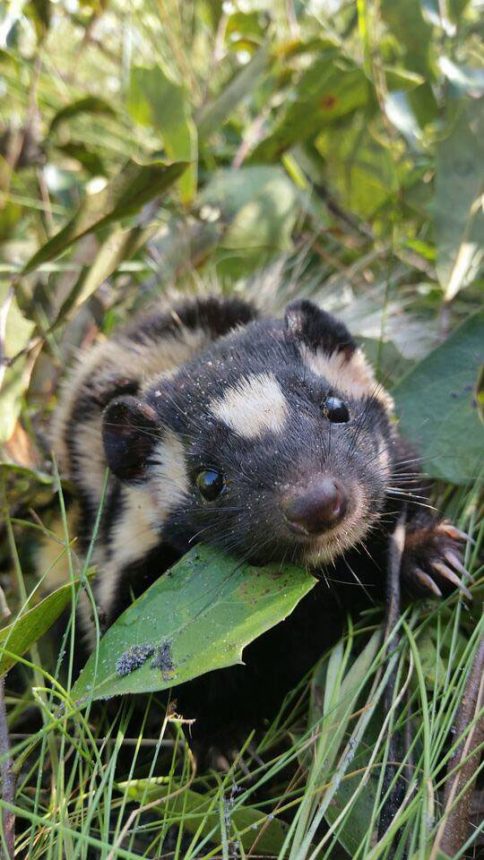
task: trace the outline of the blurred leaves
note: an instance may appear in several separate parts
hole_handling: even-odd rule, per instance
[[[323,52],[301,76],[294,88],[290,99],[286,100],[287,107],[278,113],[274,130],[255,149],[251,156],[251,161],[271,162],[277,160],[293,145],[299,141],[304,141],[313,136],[326,125],[337,121],[367,104],[369,96],[369,88],[367,79],[363,71],[338,53],[335,48]]]
[[[105,100],[98,97],[90,96],[73,102],[61,109],[55,114],[51,121],[48,133],[52,134],[57,127],[67,120],[81,113],[115,115],[112,105]]]
[[[174,161],[184,161],[189,163],[180,181],[181,198],[185,204],[189,203],[195,194],[197,181],[197,132],[191,115],[189,95],[185,87],[173,81],[160,66],[150,68],[132,67],[127,104],[130,114],[137,123],[152,126],[161,136],[168,158]]]
[[[484,428],[479,418],[477,404],[477,382],[483,359],[484,329],[484,312],[479,311],[458,328],[454,334],[407,374],[394,390],[402,433],[417,444],[427,472],[434,477],[460,485],[478,479],[482,468],[482,453],[484,449]]]
[[[22,404],[22,397],[27,386],[32,368],[32,357],[22,353],[11,363],[7,362],[23,351],[28,343],[34,327],[33,323],[26,320],[19,310],[13,290],[5,285],[0,285],[0,390],[1,394],[0,409],[0,443],[5,442],[12,436]]]
[[[298,212],[298,191],[280,167],[252,166],[234,170],[216,171],[199,197],[200,214],[210,220],[219,221],[227,227],[213,256],[220,274],[235,277],[252,273],[258,266],[262,266],[279,252],[290,249],[292,232]]]
[[[199,134],[202,141],[213,133],[219,130],[229,115],[235,110],[242,100],[251,94],[255,86],[259,84],[263,76],[269,68],[270,54],[268,48],[264,46],[258,50],[247,65],[235,75],[219,96],[202,108],[197,117]]]
[[[0,630],[0,676],[6,673],[52,626],[61,614],[71,603],[73,595],[80,585],[80,580],[73,580],[57,589],[42,600],[34,607],[25,610],[10,624]],[[61,553],[61,547],[59,547],[59,556]]]
[[[437,249],[437,272],[447,301],[452,300],[460,289],[475,277],[482,262],[484,229],[484,97],[467,106],[461,103],[456,106],[457,115],[450,134],[438,144],[436,166],[435,225]]]
[[[23,274],[27,274],[42,264],[56,257],[83,236],[139,211],[145,204],[166,190],[185,171],[186,163],[168,165],[159,162],[143,165],[130,161],[102,190],[85,198],[75,215],[58,233],[36,252],[23,268]]]
[[[474,4],[456,0],[444,6],[425,0],[355,4],[292,4],[285,11],[263,1],[248,5],[198,2],[174,15],[165,4],[148,8],[142,0],[122,22],[117,5],[86,1],[77,10],[34,0],[23,7],[10,4],[0,30],[0,95],[9,92],[0,110],[0,213],[1,275],[22,275],[9,314],[7,357],[21,353],[14,365],[3,364],[1,439],[14,430],[37,358],[48,339],[56,367],[69,344],[66,325],[79,309],[99,325],[99,308],[139,306],[173,282],[183,288],[186,280],[218,278],[226,291],[244,289],[260,268],[270,264],[279,282],[265,288],[264,301],[279,307],[285,297],[308,293],[346,315],[363,334],[384,335],[386,355],[395,355],[389,378],[396,379],[408,359],[423,358],[433,342],[443,302],[457,306],[449,311],[449,329],[476,309],[482,284],[483,92],[478,17]],[[22,354],[32,335],[16,304],[27,318],[35,320],[39,351]],[[368,299],[373,309],[371,326],[360,327],[357,310]],[[79,240],[90,233],[89,252],[79,254]]]

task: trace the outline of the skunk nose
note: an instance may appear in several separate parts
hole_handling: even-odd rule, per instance
[[[319,534],[340,522],[346,513],[347,505],[347,496],[342,486],[335,479],[325,477],[313,482],[297,495],[286,498],[282,504],[282,509],[285,517],[294,530],[300,533]]]

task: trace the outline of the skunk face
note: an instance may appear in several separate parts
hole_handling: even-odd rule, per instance
[[[330,561],[362,541],[382,510],[391,467],[392,428],[390,398],[377,387],[372,372],[344,326],[307,301],[288,307],[284,321],[254,321],[220,339],[173,374],[158,379],[139,396],[114,399],[104,414],[104,448],[110,468],[126,484],[146,491],[146,504],[152,507],[151,521],[162,539],[183,553],[195,542],[208,542],[255,563],[292,561],[313,566]]]

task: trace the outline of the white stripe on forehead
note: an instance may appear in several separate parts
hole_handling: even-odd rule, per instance
[[[313,351],[303,345],[300,349],[300,354],[305,365],[314,373],[325,378],[329,385],[334,387],[342,393],[358,399],[370,396],[381,402],[387,412],[392,413],[394,406],[392,397],[382,386],[378,384],[373,371],[361,350],[357,349],[349,358],[342,352],[335,352],[328,354],[321,350]]]
[[[223,397],[211,401],[209,408],[213,415],[222,421],[240,436],[250,439],[255,439],[265,432],[280,433],[284,427],[288,411],[288,405],[280,386],[273,373],[262,373],[241,379],[236,385],[227,389]]]

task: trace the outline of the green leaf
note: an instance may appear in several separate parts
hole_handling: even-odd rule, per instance
[[[451,300],[472,278],[478,267],[483,255],[482,238],[484,234],[484,217],[482,203],[484,188],[484,98],[482,98],[466,109],[461,106],[454,126],[449,136],[439,144],[437,151],[435,209],[434,215],[437,249],[437,273],[447,301]]]
[[[99,250],[92,264],[84,269],[59,309],[54,325],[64,322],[71,311],[85,303],[100,285],[110,277],[116,270],[122,261],[128,259],[147,243],[146,242],[159,230],[159,224],[155,223],[144,227],[138,226],[127,230],[117,229],[108,237]]]
[[[393,152],[381,144],[369,130],[367,120],[359,114],[351,121],[328,127],[316,140],[316,149],[323,156],[326,167],[325,173],[338,193],[338,199],[344,207],[364,218],[371,217],[399,188],[399,178]]]
[[[427,472],[432,476],[458,484],[463,484],[472,481],[477,477],[482,466],[482,452],[484,448],[484,428],[479,420],[475,389],[479,366],[483,359],[484,329],[484,312],[480,311],[474,314],[454,332],[452,336],[417,365],[395,388],[394,393],[402,434],[415,444],[422,457]]]
[[[382,19],[392,33],[400,55],[402,64],[405,68],[420,75],[425,79],[425,83],[409,93],[408,100],[412,110],[421,128],[438,118],[438,106],[431,86],[434,76],[432,28],[422,13],[422,5],[421,0],[406,0],[406,2],[395,2],[395,0],[383,0],[380,9]]]
[[[333,647],[328,662],[324,659],[316,669],[312,683],[312,693],[308,721],[308,727],[318,726],[319,730],[318,748],[327,750],[324,760],[329,771],[338,752],[339,747],[353,717],[353,713],[358,697],[371,674],[375,665],[375,660],[381,647],[382,636],[381,631],[377,629],[349,668],[346,663],[347,656],[343,651],[343,643],[339,642]],[[323,691],[323,712],[325,719],[321,724],[321,691]]]
[[[213,215],[215,223],[220,222],[228,226],[213,257],[221,276],[238,277],[251,272],[268,262],[274,255],[291,247],[291,235],[298,212],[298,192],[281,167],[250,166],[238,169],[217,171],[200,196],[200,212],[203,217],[205,210]]]
[[[61,145],[56,145],[56,149],[62,152],[69,157],[78,161],[91,176],[102,176],[106,175],[106,170],[103,161],[98,153],[88,148],[85,144],[80,141],[70,141]]]
[[[431,628],[423,632],[418,642],[422,669],[425,679],[426,686],[429,691],[435,690],[438,682],[442,682],[445,677],[446,669],[444,661],[441,654],[442,646],[437,643],[434,630]]]
[[[62,586],[47,596],[31,609],[24,612],[9,625],[0,630],[0,676],[5,674],[32,646],[43,635],[49,630],[63,611],[70,603],[73,595],[80,584],[80,580],[76,579]]]
[[[420,75],[410,71],[403,69],[388,67],[384,67],[384,71],[387,89],[390,91],[406,91],[414,89],[424,83],[424,78]]]
[[[374,768],[369,771],[368,767],[384,716],[379,704],[366,730],[362,742],[359,746],[352,761],[351,774],[341,781],[335,794],[325,813],[325,819],[329,825],[334,825],[346,806],[347,810],[337,830],[338,841],[348,853],[349,857],[357,856],[366,839],[378,796],[379,770]],[[364,779],[364,788],[361,790],[361,784]]]
[[[208,138],[214,131],[219,131],[225,120],[237,107],[241,101],[258,86],[268,72],[270,60],[270,53],[267,47],[262,47],[255,54],[247,65],[234,77],[217,98],[204,107],[197,118],[200,139]]]
[[[213,548],[201,546],[191,551],[169,571],[163,575],[123,613],[102,639],[97,653],[91,655],[72,691],[73,699],[82,701],[129,693],[136,693],[166,689],[212,670],[242,662],[242,650],[247,644],[287,616],[316,582],[310,574],[298,568],[274,564],[257,568],[223,555]]]
[[[118,784],[118,788],[130,798],[143,804],[160,799],[160,814],[173,816],[180,815],[183,820],[183,828],[195,834],[202,827],[203,836],[209,835],[212,842],[221,841],[219,798],[197,792],[185,787],[174,793],[172,781],[162,777],[149,779],[133,780]],[[229,824],[235,838],[240,841],[245,851],[249,852],[255,844],[255,854],[270,854],[278,857],[287,833],[287,824],[252,807],[235,804],[228,812]]]
[[[394,35],[399,47],[400,51],[405,53],[405,67],[428,78],[429,54],[432,43],[431,36],[432,32],[431,27],[423,17],[421,0],[408,0],[404,3],[395,2],[395,0],[382,0],[381,7],[381,15],[383,20]]]
[[[0,462],[0,479],[6,479],[11,475],[17,476],[20,479],[24,479],[27,481],[35,482],[47,486],[51,486],[54,482],[53,476],[39,470],[29,468],[16,463],[6,462]]]
[[[250,158],[251,162],[270,162],[278,160],[283,153],[297,142],[302,142],[315,135],[326,126],[333,123],[366,104],[369,97],[369,83],[362,70],[345,60],[338,58],[338,53],[333,49],[327,51],[312,64],[302,75],[287,102],[287,108],[281,112],[274,131],[256,147]]]
[[[53,259],[84,235],[137,212],[149,201],[166,190],[179,178],[186,168],[186,163],[165,164],[161,162],[153,162],[145,165],[129,160],[120,173],[111,180],[103,190],[85,198],[77,212],[64,228],[55,235],[34,254],[24,267],[23,274],[27,274],[42,264]]]
[[[61,109],[56,113],[51,121],[49,131],[50,135],[63,122],[73,117],[83,113],[111,115],[114,116],[115,112],[110,103],[99,97],[93,96],[89,96],[75,101]]]
[[[21,206],[8,200],[4,204],[0,209],[0,242],[2,243],[14,236],[20,220],[24,211]],[[1,178],[2,168],[7,164],[0,154],[0,176]]]
[[[456,92],[459,96],[466,95],[476,98],[484,96],[484,69],[455,64],[449,57],[443,56],[439,58],[439,66],[442,72],[451,84]]]
[[[20,412],[23,395],[29,383],[32,366],[32,360],[26,356],[22,355],[9,366],[3,366],[0,362],[0,443],[8,441],[14,431],[15,425]],[[35,325],[27,320],[22,316],[13,293],[5,284],[0,286],[0,356],[6,359],[12,358],[22,351],[28,343]]]
[[[52,5],[50,0],[32,0],[24,6],[24,11],[28,17],[32,20],[36,31],[37,39],[40,41],[45,37],[50,26]]]
[[[197,182],[197,135],[196,128],[191,116],[190,102],[186,88],[172,80],[168,74],[159,66],[149,68],[135,67],[131,70],[130,85],[128,97],[128,110],[135,121],[143,125],[151,126],[161,134],[166,152],[169,158],[175,161],[185,161],[190,163],[180,182],[180,191],[183,202],[189,203],[195,194]]]
[[[412,107],[408,93],[400,90],[396,90],[387,94],[384,98],[385,113],[390,121],[407,140],[411,147],[415,149],[419,147],[422,136],[422,132]]]

